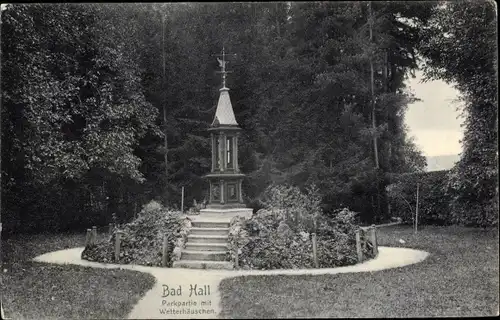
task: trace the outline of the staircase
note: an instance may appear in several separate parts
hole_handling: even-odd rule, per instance
[[[182,252],[181,259],[174,262],[173,267],[178,268],[211,269],[233,269],[233,263],[228,260],[228,245],[229,221],[205,220],[193,220],[191,230],[185,248]]]

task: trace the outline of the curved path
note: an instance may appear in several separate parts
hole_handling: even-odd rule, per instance
[[[220,294],[218,287],[222,279],[238,276],[253,275],[308,275],[331,274],[359,272],[370,272],[410,265],[423,261],[429,254],[423,251],[405,248],[379,247],[379,253],[376,258],[357,265],[334,268],[314,269],[279,270],[206,270],[152,267],[132,265],[107,264],[87,261],[81,259],[82,248],[75,248],[47,253],[33,259],[40,262],[59,264],[71,264],[101,268],[118,268],[149,273],[155,277],[157,281],[154,286],[135,306],[129,315],[129,319],[145,319],[216,318],[220,310]]]

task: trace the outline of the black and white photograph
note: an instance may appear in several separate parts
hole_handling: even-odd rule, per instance
[[[1,3],[0,21],[1,195],[0,199],[1,319],[227,319],[499,317],[498,38],[497,3],[491,0],[442,1],[390,1],[31,3]]]

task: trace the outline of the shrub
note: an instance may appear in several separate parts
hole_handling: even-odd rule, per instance
[[[181,259],[182,251],[186,246],[188,235],[192,226],[191,221],[190,219],[186,217],[182,222],[182,224],[178,234],[177,237],[173,251],[171,257],[170,255],[172,262],[177,261]]]
[[[391,202],[392,210],[407,223],[412,223],[414,218],[416,206],[416,194],[417,182],[419,185],[419,213],[418,220],[419,224],[438,225],[448,225],[454,223],[449,204],[452,198],[447,191],[447,175],[448,171],[435,171],[431,172],[426,172],[407,174],[403,174],[395,177],[395,183],[388,186],[387,192]]]
[[[247,230],[245,228],[245,218],[240,216],[236,216],[231,220],[230,224],[228,240],[228,253],[230,261],[234,261],[236,252],[241,253],[241,248],[245,246],[248,243],[249,239]]]
[[[269,211],[261,208],[252,218],[241,223],[240,234],[248,237],[243,240],[239,240],[240,256],[239,261],[242,268],[259,269],[287,269],[312,267],[312,243],[309,234],[306,238],[299,232],[294,232],[285,221],[285,214],[281,211]]]
[[[267,211],[276,212],[280,214],[290,228],[296,232],[299,232],[304,229],[312,233],[316,226],[316,222],[318,217],[322,211],[321,206],[321,197],[318,188],[313,184],[308,186],[305,193],[301,192],[299,188],[287,185],[272,185],[267,188],[263,195],[262,205]]]
[[[344,208],[345,209],[335,210],[331,218],[322,217],[318,226],[318,258],[320,267],[334,267],[354,264],[357,262],[356,243],[356,231],[358,227],[355,222],[356,213]]]
[[[357,227],[354,222],[356,214],[348,209],[336,210],[331,218],[322,214],[319,208],[320,204],[316,196],[314,187],[309,188],[307,193],[302,193],[296,188],[285,186],[273,186],[267,190],[265,209],[261,209],[250,220],[238,219],[232,219],[230,231],[230,256],[234,258],[233,252],[238,247],[240,267],[250,269],[281,269],[310,268],[314,267],[311,232],[317,231],[317,239],[319,267],[334,267],[352,264],[357,262],[355,235]]]
[[[157,202],[150,202],[145,206],[136,219],[115,229],[109,239],[95,245],[89,246],[82,251],[82,259],[107,263],[114,262],[114,248],[116,233],[122,231],[119,263],[144,265],[153,266],[160,266],[162,258],[163,235],[166,235],[170,244],[168,253],[170,258],[167,262],[167,266],[171,266],[173,260],[172,255],[177,238],[181,236],[184,223],[180,212],[167,209]]]
[[[498,170],[494,170],[494,166],[489,168],[484,162],[482,166],[467,165],[462,159],[450,172],[448,176],[448,182],[447,189],[450,199],[450,205],[453,216],[453,223],[473,227],[491,227],[498,226]]]

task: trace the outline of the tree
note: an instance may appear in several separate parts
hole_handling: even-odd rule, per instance
[[[47,199],[45,192],[53,188],[58,205],[53,205],[52,209],[64,215],[63,207],[65,188],[75,184],[95,195],[94,187],[104,188],[100,196],[116,189],[106,189],[105,185],[113,180],[124,181],[128,179],[139,183],[145,180],[139,169],[141,161],[135,154],[135,149],[140,139],[149,133],[160,134],[154,122],[157,115],[156,110],[144,99],[137,64],[137,53],[134,49],[136,29],[122,20],[129,14],[124,6],[116,6],[111,9],[106,5],[84,4],[60,4],[47,6],[39,4],[19,5],[15,4],[4,10],[2,20],[2,93],[2,144],[7,147],[2,152],[3,192],[22,200],[11,202],[21,207],[15,210],[25,211],[22,206],[30,203],[22,196],[32,188],[42,203]],[[88,192],[84,192],[79,196],[84,199]],[[122,201],[112,196],[111,200]]]
[[[497,67],[496,40],[497,20],[495,4],[489,1],[461,1],[457,2],[443,2],[435,8],[433,19],[427,28],[423,29],[423,38],[420,49],[426,60],[425,74],[428,79],[440,79],[455,85],[461,94],[464,104],[463,113],[465,118],[464,125],[463,151],[460,159],[451,172],[449,179],[450,192],[454,195],[451,205],[457,222],[472,225],[494,225],[498,223],[498,191],[497,187],[498,171],[497,135],[498,131],[497,86],[496,76],[498,71]]]

